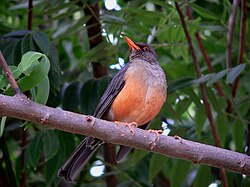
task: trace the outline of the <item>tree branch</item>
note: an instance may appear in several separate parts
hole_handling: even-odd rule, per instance
[[[246,34],[246,28],[247,12],[247,4],[246,0],[242,0],[241,4],[242,8],[241,24],[240,33],[240,41],[238,55],[237,63],[238,65],[242,63],[243,57],[245,50]],[[232,96],[235,97],[236,95],[237,90],[240,79],[240,76],[238,76],[232,87]]]
[[[210,103],[209,103],[206,91],[205,84],[201,82],[200,87],[202,96],[206,112],[208,120],[209,120],[211,127],[213,135],[215,141],[215,145],[218,147],[221,147],[221,142],[220,144],[219,136],[217,131],[215,122],[213,118],[211,107]],[[202,77],[201,76],[201,73],[200,68],[195,52],[191,37],[187,29],[187,27],[185,21],[184,16],[180,8],[179,4],[175,1],[175,6],[179,15],[184,32],[186,37],[191,54],[194,64],[196,73],[198,78]],[[227,187],[228,185],[228,184],[225,171],[224,169],[220,169],[221,180],[224,187]]]
[[[22,94],[22,93],[13,76],[7,64],[7,62],[6,62],[4,57],[3,56],[2,52],[0,50],[0,65],[2,68],[12,88],[16,96],[18,94]]]
[[[232,8],[232,12],[230,16],[228,25],[227,40],[226,58],[226,62],[227,68],[231,68],[232,66],[232,48],[233,38],[235,22],[236,20],[237,8],[239,4],[240,0],[234,0],[233,3]]]
[[[204,46],[202,40],[198,31],[195,32],[195,37],[197,41],[202,54],[205,61],[207,65],[210,72],[211,73],[215,73],[214,67],[213,66],[208,55]],[[215,84],[215,86],[220,96],[224,96],[224,93],[221,86],[219,81],[218,80]],[[186,12],[189,19],[191,20],[193,19],[190,7],[189,6],[188,4],[186,7]]]
[[[105,142],[127,146],[139,149],[146,150],[171,157],[188,160],[197,164],[204,164],[216,167],[223,168],[250,176],[250,157],[246,155],[212,146],[190,141],[177,137],[173,137],[162,135],[158,138],[155,134],[148,131],[137,128],[134,129],[134,133],[133,135],[128,127],[111,122],[95,118],[91,116],[88,116],[62,110],[57,108],[53,108],[38,104],[26,98],[14,97],[7,96],[0,94],[0,116],[8,116],[32,122],[40,125],[46,127],[54,128],[65,131],[98,138],[104,140]]]

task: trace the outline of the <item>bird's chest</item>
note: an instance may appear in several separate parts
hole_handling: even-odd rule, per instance
[[[153,119],[157,114],[165,101],[166,97],[166,82],[164,73],[161,69],[155,70],[157,71],[149,70],[146,66],[142,65],[141,66],[131,67],[127,70],[125,77],[126,82],[124,87],[119,94],[112,105],[112,110],[114,114],[116,121],[121,121],[129,123],[131,122],[135,122],[139,125],[142,125]],[[155,76],[154,73],[159,73]]]

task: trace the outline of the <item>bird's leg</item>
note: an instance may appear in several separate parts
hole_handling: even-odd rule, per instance
[[[118,121],[115,121],[116,124],[121,124],[129,127],[131,133],[134,134],[134,129],[132,128],[137,128],[138,126],[136,122],[127,123]]]
[[[157,137],[155,141],[158,141],[160,137],[160,135],[164,132],[161,130],[157,130],[149,129],[148,131],[151,133],[155,133]]]

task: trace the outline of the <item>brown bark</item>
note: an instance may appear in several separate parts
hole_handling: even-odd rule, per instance
[[[162,135],[158,139],[155,133],[151,133],[148,131],[137,128],[134,129],[134,133],[133,135],[128,127],[111,122],[71,112],[61,110],[57,108],[53,108],[38,104],[28,99],[26,99],[16,96],[12,97],[3,95],[0,94],[0,116],[8,116],[29,121],[40,125],[46,127],[54,128],[68,132],[94,137],[104,140],[105,142],[127,146],[139,149],[151,151],[160,154],[193,162],[197,164],[203,164],[226,169],[250,176],[250,156],[232,151],[183,139],[179,137],[174,137]]]

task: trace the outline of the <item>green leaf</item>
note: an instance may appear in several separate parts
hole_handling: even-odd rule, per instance
[[[110,76],[106,76],[102,78],[97,80],[96,79],[92,79],[84,83],[80,93],[80,100],[81,112],[85,114],[93,114],[97,105],[107,86],[110,80]]]
[[[231,69],[225,69],[221,71],[215,74],[216,75],[212,77],[211,80],[208,81],[207,84],[209,86],[213,84],[223,78],[230,70]]]
[[[237,118],[233,124],[232,129],[232,134],[236,149],[235,151],[239,152],[243,152],[244,150],[244,123],[243,123],[239,120]]]
[[[214,74],[207,74],[201,77],[196,80],[192,81],[196,84],[199,84],[204,83],[211,79]]]
[[[56,133],[54,132],[56,131],[50,130],[46,130],[42,132],[43,142],[43,147],[45,159],[45,161],[47,161],[57,154],[57,153],[59,149],[59,140]]]
[[[168,159],[168,157],[161,155],[157,154],[153,154],[150,161],[149,170],[149,181],[152,181],[155,177],[165,166]]]
[[[196,4],[192,3],[191,6],[193,10],[194,8],[195,13],[196,12],[203,17],[208,19],[219,20],[220,18],[215,14],[207,9],[204,8]]]
[[[25,157],[27,165],[27,166],[31,166],[35,169],[37,168],[39,160],[41,156],[41,154],[43,150],[43,138],[42,133],[37,133],[35,137],[33,138],[31,142],[28,146],[25,152]]]
[[[39,62],[38,63],[39,57],[40,59],[43,55],[43,54],[36,52],[31,51],[26,53],[22,56],[22,57],[21,61],[18,66],[19,71],[23,73],[28,76],[29,76],[32,71],[38,66]]]
[[[39,64],[35,67],[34,67],[32,72],[31,72],[29,76],[25,76],[22,78],[17,82],[22,92],[24,92],[38,85],[45,79],[48,74],[50,67],[50,63],[48,59],[44,54],[41,59]],[[13,94],[13,92],[11,88],[9,88],[3,93],[9,95]]]
[[[188,109],[192,102],[193,101],[188,98],[184,98],[186,99],[181,100],[176,104],[176,108],[175,109],[176,113],[180,116],[181,115],[188,110]]]
[[[225,113],[219,112],[216,117],[215,124],[216,122],[216,126],[218,133],[222,148],[225,146],[225,141],[226,137],[229,132],[228,123],[228,119]]]
[[[185,78],[184,78],[171,82],[168,87],[168,93],[170,93],[175,92],[175,91],[189,86],[193,84],[193,80],[195,79],[187,77]]]
[[[47,35],[42,32],[38,31],[36,31],[32,33],[33,38],[35,42],[42,52],[43,53],[47,56],[49,55],[50,47],[50,41]]]
[[[21,44],[21,54],[24,54],[29,51],[36,51],[35,43],[34,43],[31,32],[30,34],[28,34],[24,37],[23,38]]]
[[[9,83],[9,82],[5,75],[0,75],[0,89],[2,89],[8,85]],[[17,78],[21,75],[21,73],[16,66],[9,66],[10,69],[15,80]]]
[[[133,154],[132,159],[132,164],[135,165],[141,160],[148,154],[150,153],[148,151],[138,150],[136,149]]]
[[[65,110],[77,112],[79,107],[79,105],[80,91],[82,87],[82,83],[78,82],[73,82],[67,87],[63,95],[62,104],[62,108]]]
[[[46,104],[47,101],[49,96],[50,90],[50,84],[48,76],[46,76],[44,80],[37,86],[37,91],[35,101],[38,103],[42,104]]]
[[[200,165],[194,181],[194,185],[192,186],[197,187],[199,187],[208,186],[210,186],[208,185],[212,183],[212,180],[211,167],[203,165]]]
[[[58,138],[60,146],[55,156],[54,156],[49,160],[46,162],[45,167],[45,173],[46,183],[49,187],[49,184],[58,177],[56,177],[57,172],[60,167],[70,155],[73,150],[75,147],[76,146],[75,143],[73,134],[60,131],[54,131],[56,134]]]
[[[227,78],[228,83],[233,83],[235,80],[245,68],[246,66],[246,64],[241,64],[237,66],[233,68],[232,68],[228,74],[226,80]]]
[[[188,173],[189,173],[189,169],[191,165],[191,162],[186,161],[182,160],[176,160],[173,167],[170,178],[171,178],[171,186],[175,187],[182,186],[180,185],[185,184],[185,180]]]
[[[6,122],[7,116],[3,116],[1,119],[0,128],[0,139],[2,136],[5,128],[5,124]]]

